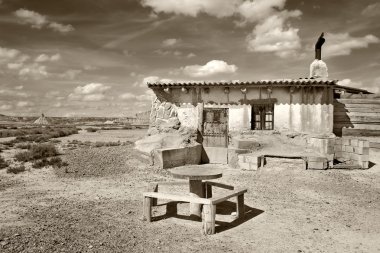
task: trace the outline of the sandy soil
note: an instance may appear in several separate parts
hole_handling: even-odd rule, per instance
[[[66,174],[65,168],[55,170],[51,168],[29,171],[16,175],[6,174],[4,170],[0,170],[0,252],[206,252],[380,252],[380,153],[371,150],[370,159],[377,164],[368,170],[334,170],[320,171],[302,170],[302,164],[292,160],[268,159],[268,164],[259,171],[242,171],[218,165],[223,171],[223,177],[217,181],[248,188],[245,200],[247,211],[245,221],[228,223],[219,221],[233,221],[231,203],[226,203],[217,208],[217,234],[205,237],[201,232],[201,223],[177,217],[169,217],[149,223],[140,220],[142,208],[142,193],[148,182],[173,180],[166,171],[160,171],[152,167],[130,147],[126,146],[70,150],[63,156],[70,164]],[[179,204],[179,214],[188,215],[187,204]],[[154,216],[164,215],[164,206],[155,208]],[[142,135],[135,132],[129,135],[134,139]]]

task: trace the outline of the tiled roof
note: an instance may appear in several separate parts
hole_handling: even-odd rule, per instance
[[[277,79],[271,80],[249,81],[231,81],[209,82],[196,81],[194,82],[163,82],[147,83],[148,87],[178,87],[201,86],[210,87],[213,86],[225,86],[229,87],[238,86],[236,87],[243,86],[282,86],[305,85],[335,85],[337,82],[337,80],[330,80],[310,78],[301,78],[299,79]]]

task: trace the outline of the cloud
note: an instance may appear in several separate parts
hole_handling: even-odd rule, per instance
[[[190,58],[192,58],[196,56],[194,53],[190,53],[185,57]]]
[[[35,62],[42,62],[53,61],[57,61],[61,59],[61,55],[59,53],[49,56],[45,54],[40,54],[40,55],[36,57]]]
[[[8,104],[4,104],[0,106],[0,110],[2,111],[5,110],[3,111],[9,110],[13,108],[13,106]]]
[[[74,92],[77,94],[90,94],[103,92],[111,88],[109,87],[111,86],[107,86],[100,83],[91,83],[84,86],[79,86],[74,89]]]
[[[218,60],[212,60],[203,65],[192,65],[186,66],[181,68],[184,73],[192,77],[203,77],[210,76],[215,74],[230,73],[234,73],[236,72],[238,68],[234,65],[230,65],[225,62],[226,61]]]
[[[104,94],[104,92],[110,89],[112,87],[99,83],[92,83],[82,86],[78,86],[75,88],[73,93],[69,94],[68,99],[70,100],[91,101],[100,101],[105,99],[106,98]]]
[[[49,24],[48,27],[55,31],[63,33],[66,33],[71,32],[75,30],[73,26],[69,24],[67,25],[60,24],[55,22],[53,22]]]
[[[369,4],[365,9],[362,9],[364,10],[360,13],[363,15],[369,17],[374,17],[380,15],[380,3]]]
[[[46,66],[38,64],[39,63],[31,63],[33,64],[28,64],[23,66],[19,71],[18,73],[21,78],[23,79],[27,79],[30,77],[33,79],[38,80],[42,78],[44,78],[48,76],[48,72],[47,71]]]
[[[14,13],[17,17],[21,19],[23,23],[32,25],[32,28],[40,29],[45,25],[48,23],[46,16],[44,16],[36,12],[25,9],[20,9],[14,12]]]
[[[245,1],[239,6],[237,10],[240,15],[244,18],[243,25],[247,22],[256,22],[262,20],[284,8],[286,0],[257,0],[253,1]]]
[[[325,57],[328,58],[336,56],[349,55],[351,54],[352,50],[356,49],[367,48],[370,44],[379,43],[380,39],[375,36],[370,34],[363,37],[353,37],[348,33],[340,33],[336,34],[328,33],[325,36],[327,42],[322,51]]]
[[[131,93],[127,92],[128,93],[124,93],[119,96],[119,98],[123,99],[124,100],[128,100],[137,98],[135,97],[137,96]]]
[[[162,43],[163,46],[165,47],[169,47],[173,46],[179,42],[179,40],[174,38],[168,38],[170,39],[165,39]]]
[[[297,50],[301,48],[301,43],[298,34],[299,29],[288,26],[286,27],[286,22],[288,18],[300,17],[301,12],[297,10],[295,11],[284,11],[278,14],[270,16],[256,26],[251,34],[247,38],[248,50],[252,52],[274,53],[278,56],[284,58],[290,55],[294,55]]]
[[[32,28],[36,29],[40,29],[44,27],[46,27],[58,32],[63,33],[74,31],[74,27],[71,25],[66,25],[60,24],[56,22],[50,22],[47,18],[47,17],[38,13],[37,12],[25,9],[21,8],[23,9],[15,10],[14,15],[20,19],[23,24],[27,24],[31,25]]]
[[[13,88],[17,90],[21,90],[25,87],[22,85],[18,85],[20,86],[16,86]]]
[[[34,104],[34,103],[27,101],[20,101],[18,102],[17,102],[16,106],[19,107],[26,107],[33,106]]]
[[[0,47],[0,63],[3,63],[16,58],[20,53],[20,51],[19,50],[6,48]]]
[[[68,70],[63,73],[59,74],[59,77],[71,80],[74,80],[79,74],[83,72],[82,70],[72,69],[70,69]]]
[[[219,18],[224,17],[232,16],[235,12],[238,6],[243,0],[164,0],[166,1],[158,0],[142,0],[142,5],[145,7],[149,6],[157,13],[163,12],[164,13],[171,13],[178,14],[195,17],[200,13],[206,13],[212,16],[215,16]]]

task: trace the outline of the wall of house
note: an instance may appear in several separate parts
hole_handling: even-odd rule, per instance
[[[251,116],[252,104],[258,104],[264,101],[270,100],[274,102],[274,129],[281,131],[290,130],[300,132],[323,134],[326,133],[332,133],[333,125],[333,119],[332,90],[321,87],[306,87],[302,88],[290,87],[272,87],[269,91],[267,88],[249,87],[244,93],[238,88],[229,88],[227,92],[224,87],[212,87],[208,88],[191,88],[187,90],[179,88],[173,88],[167,91],[160,89],[153,89],[160,100],[165,100],[174,103],[177,107],[178,117],[182,125],[200,129],[202,121],[203,108],[215,107],[218,108],[229,108],[229,131],[239,131],[251,129]]]

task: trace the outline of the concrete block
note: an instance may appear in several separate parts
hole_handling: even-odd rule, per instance
[[[339,152],[335,152],[335,158],[342,158],[343,156],[343,152],[341,151],[337,151]]]
[[[369,155],[359,155],[358,160],[358,162],[368,162],[369,160]]]
[[[351,139],[351,146],[356,147],[358,146],[358,139]]]
[[[228,148],[224,147],[203,147],[202,160],[202,162],[208,163],[227,164],[228,162],[227,158],[228,156]]]
[[[359,140],[358,142],[358,146],[361,147],[369,147],[369,141],[363,140]]]
[[[238,162],[238,166],[240,169],[247,170],[258,170],[259,164],[248,163]]]
[[[342,145],[335,145],[334,148],[334,152],[338,152],[342,151]]]
[[[308,169],[323,170],[327,169],[327,164],[326,162],[318,161],[311,161],[313,162],[308,162]]]
[[[253,150],[257,149],[260,145],[257,141],[258,140],[248,139],[243,139],[233,138],[232,142],[234,147],[238,148],[239,149],[246,149]]]
[[[260,164],[261,159],[260,158],[262,157],[258,156],[248,155],[244,155],[245,157],[245,162],[252,164]]]
[[[339,145],[340,144],[341,146],[342,142],[342,139],[340,138],[336,138],[335,141],[335,145]]]
[[[355,152],[354,151],[353,147],[351,146],[345,146],[345,151],[351,153]]]
[[[326,162],[327,160],[327,158],[325,157],[309,156],[311,157],[307,157],[307,161],[310,162]]]
[[[334,154],[327,154],[326,157],[328,161],[333,161],[334,159]]]
[[[361,167],[364,169],[368,169],[369,167],[369,162],[367,161],[368,162],[363,162],[361,163]]]
[[[171,168],[188,164],[200,164],[201,161],[202,145],[198,144],[193,146],[182,148],[159,149],[154,151],[154,164],[159,166],[159,167],[164,169]]]
[[[350,144],[350,139],[348,138],[343,138],[342,140],[342,144],[346,146],[349,146]]]
[[[240,149],[232,147],[228,147],[228,163],[231,167],[236,168],[238,168],[238,163],[237,165],[239,158],[239,154],[251,153],[250,152],[250,150],[244,149]]]
[[[346,159],[350,159],[350,156],[348,152],[342,152],[342,157]]]
[[[327,149],[325,153],[328,154],[333,154],[334,152],[334,146],[327,146]]]

